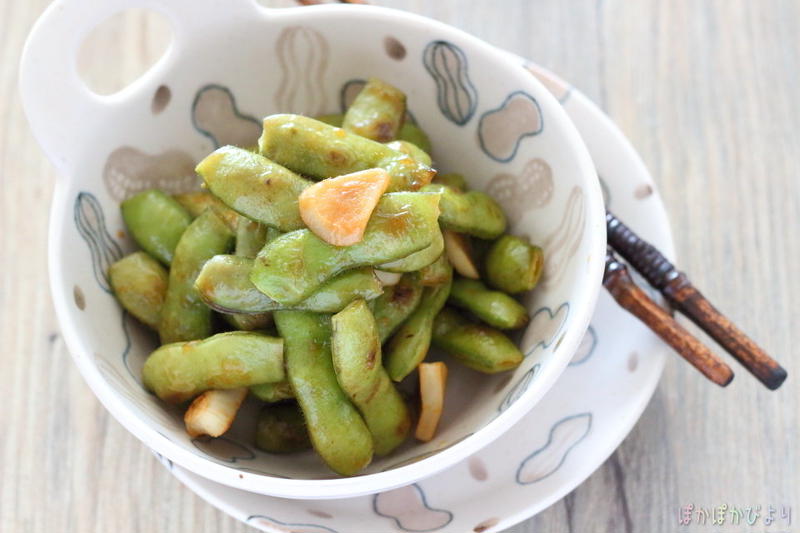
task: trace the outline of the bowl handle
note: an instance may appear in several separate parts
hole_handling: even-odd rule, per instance
[[[146,77],[142,76],[129,87],[113,95],[101,96],[89,90],[77,72],[77,55],[81,44],[89,32],[97,25],[113,15],[128,8],[148,8],[165,15],[170,22],[173,35],[172,44],[160,62],[181,51],[182,45],[206,26],[224,17],[255,16],[259,8],[255,0],[223,1],[212,0],[55,0],[34,24],[25,44],[20,63],[19,87],[24,110],[35,137],[59,172],[70,176],[85,140],[80,133],[104,124],[115,104],[124,99],[124,93]]]

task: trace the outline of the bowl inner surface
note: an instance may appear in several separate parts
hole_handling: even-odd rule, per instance
[[[209,24],[201,38],[179,40],[169,54],[123,98],[111,99],[104,128],[77,133],[85,138],[74,175],[60,186],[61,206],[55,205],[51,236],[54,295],[66,309],[61,318],[65,330],[73,330],[80,349],[73,351],[82,369],[94,369],[114,392],[117,416],[137,419],[186,454],[244,473],[302,480],[336,478],[313,452],[284,456],[261,453],[253,447],[254,420],[259,405],[247,403],[230,432],[220,439],[190,439],[184,431],[181,411],[164,405],[140,386],[141,366],[155,345],[155,336],[122,311],[111,294],[106,274],[109,264],[135,248],[124,227],[117,205],[126,197],[153,186],[177,193],[198,188],[193,165],[216,147],[226,144],[253,146],[260,133],[260,117],[281,111],[313,115],[342,112],[369,75],[381,78],[407,92],[410,117],[430,135],[436,169],[465,174],[472,188],[489,192],[502,203],[508,215],[512,234],[525,235],[545,249],[547,271],[538,289],[523,299],[531,314],[530,326],[517,336],[526,359],[515,372],[492,376],[478,374],[445,357],[450,371],[444,415],[435,439],[425,445],[412,440],[388,457],[376,458],[363,475],[396,470],[463,441],[494,421],[488,431],[503,432],[506,410],[518,409],[521,416],[556,379],[580,339],[594,304],[598,281],[599,190],[588,174],[585,160],[555,102],[524,68],[500,61],[488,47],[457,31],[434,23],[420,25],[418,18],[365,8],[357,19],[348,9],[324,11],[325,16],[311,16],[313,10],[258,14]],[[158,437],[138,435],[158,449]],[[406,385],[415,390],[415,374]]]

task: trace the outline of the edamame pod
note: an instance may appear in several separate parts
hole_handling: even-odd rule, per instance
[[[395,381],[400,381],[415,369],[419,363],[423,361],[429,350],[432,334],[434,319],[445,304],[449,295],[452,283],[452,271],[446,283],[438,286],[425,288],[420,302],[416,309],[394,334],[387,344],[385,365],[390,378]]]
[[[398,133],[397,139],[407,141],[415,145],[426,153],[430,154],[432,147],[428,136],[418,125],[406,120]]]
[[[428,136],[420,127],[409,120],[405,120],[397,135],[397,139],[411,143],[426,153],[430,153],[432,147]],[[344,114],[328,114],[315,117],[315,119],[329,125],[336,127],[342,127],[344,119]]]
[[[329,125],[339,128],[341,128],[344,121],[344,113],[339,113],[337,114],[332,114],[320,115],[312,118]]]
[[[505,214],[497,202],[485,193],[477,191],[461,192],[455,189],[439,183],[433,183],[424,187],[423,190],[442,193],[440,222],[445,228],[484,239],[493,239],[499,237],[506,230],[507,224]]]
[[[290,308],[273,300],[258,290],[249,278],[254,261],[247,258],[228,255],[217,255],[206,262],[196,279],[195,286],[204,302],[214,310],[224,313],[261,313]],[[370,300],[382,295],[382,286],[370,266],[344,271],[322,285],[307,298],[290,309],[320,312],[338,312],[355,299],[360,298]]]
[[[382,270],[398,273],[413,272],[428,266],[441,256],[444,250],[444,239],[441,230],[434,231],[433,241],[429,246],[400,259],[378,266]]]
[[[252,332],[237,332],[220,333],[204,340],[166,344],[155,350],[147,359],[142,370],[142,376],[145,387],[166,402],[177,404],[186,401],[206,390],[244,387],[269,382],[279,382],[285,378],[283,359],[283,339]]]
[[[437,174],[432,182],[447,186],[455,190],[463,192],[468,190],[466,181],[463,175],[459,173],[448,173],[444,174],[438,173]]]
[[[215,255],[227,252],[233,243],[233,233],[213,210],[206,210],[192,222],[181,237],[175,250],[174,259],[169,272],[169,281],[158,329],[162,344],[200,339],[209,336],[212,330],[211,317],[211,309],[201,300],[199,292],[194,288],[194,283],[204,263]]]
[[[433,344],[472,369],[489,374],[515,369],[522,361],[523,355],[517,347],[506,335],[495,329],[485,325],[470,322],[453,310],[445,308],[437,316],[434,322],[433,335]]]
[[[267,242],[268,231],[272,232],[275,237],[281,233],[279,231],[256,221],[251,220],[244,217],[239,217],[236,233],[235,254],[242,257],[254,258]]]
[[[279,230],[249,219],[239,216],[236,238],[235,255],[253,259],[264,245],[281,234]],[[268,312],[253,314],[246,314],[236,313],[222,315],[236,329],[249,331],[262,329],[272,324],[272,315]],[[247,278],[252,263],[249,263],[243,279]],[[252,284],[248,285],[255,290]],[[205,299],[201,292],[201,297]]]
[[[383,195],[371,217],[363,238],[359,243],[346,247],[336,247],[325,242],[308,230],[299,230],[282,235],[264,247],[257,257],[250,276],[251,280],[257,288],[271,298],[287,306],[296,305],[309,296],[322,284],[340,272],[354,267],[387,263],[406,256],[431,245],[438,230],[438,195],[425,193],[400,192]]]
[[[288,381],[289,380],[271,383],[264,383],[251,386],[249,390],[252,395],[264,402],[273,403],[288,399],[294,399],[294,394]]]
[[[255,443],[257,448],[270,453],[289,453],[301,451],[312,448],[303,414],[295,403],[285,404],[264,406],[261,410],[258,417]]]
[[[330,316],[300,311],[276,311],[274,317],[278,330],[285,342],[285,361],[288,378],[303,413],[313,446],[332,470],[343,475],[354,475],[370,463],[373,452],[373,444],[370,432],[361,416],[342,390],[336,378],[330,348],[331,327]]]
[[[418,275],[409,273],[403,275],[398,283],[393,286],[385,287],[382,295],[370,302],[370,306],[377,326],[380,342],[384,343],[418,306],[424,289],[419,282]]]
[[[365,301],[357,299],[332,317],[332,332],[331,345],[333,364],[338,382],[345,393],[360,411],[373,437],[374,450],[377,455],[386,455],[403,442],[411,425],[411,421],[408,408],[389,378],[381,362],[381,345],[375,321]]]
[[[412,143],[404,140],[396,140],[385,144],[389,147],[393,149],[406,154],[418,161],[428,166],[432,166],[432,160],[430,155]]]
[[[435,174],[434,170],[409,156],[379,143],[310,118],[292,114],[279,114],[266,117],[263,122],[264,129],[259,142],[260,153],[298,173],[320,179],[347,174],[375,167],[383,168],[392,178],[388,191],[417,190],[429,183]]]
[[[162,191],[155,189],[151,189],[132,196],[121,203],[121,210],[124,221],[132,237],[143,250],[166,265],[171,265],[175,249],[183,233],[192,221],[191,215],[174,199]]]
[[[488,283],[494,287],[510,294],[514,294],[533,289],[537,284],[542,272],[544,259],[542,249],[532,245],[525,239],[510,235],[504,235],[493,244],[485,258],[485,270]]]
[[[272,318],[271,313],[245,314],[223,314],[222,316],[225,321],[236,330],[247,331],[251,331],[262,330],[268,327],[272,324]]]
[[[238,223],[240,219],[240,215],[230,208],[221,200],[206,190],[176,194],[172,197],[187,210],[194,219],[201,214],[207,209],[211,208],[223,219],[232,231],[236,231]]]
[[[298,207],[298,197],[302,191],[312,183],[259,154],[232,146],[223,146],[209,155],[197,165],[196,170],[213,194],[235,211],[251,219],[276,228],[282,231],[290,231],[304,227]]]
[[[469,311],[488,325],[501,329],[517,329],[527,324],[529,317],[526,308],[510,296],[502,292],[489,289],[479,280],[461,278],[454,280],[448,302],[456,306]]]
[[[406,109],[406,95],[395,87],[377,78],[370,78],[347,110],[343,120],[342,128],[366,138],[379,142],[387,142],[394,139],[403,123]]]
[[[160,263],[143,251],[138,251],[124,257],[111,265],[108,272],[111,286],[115,295],[123,308],[144,324],[157,330],[168,283],[168,272]]]
[[[443,252],[437,260],[420,270],[419,275],[419,281],[422,286],[435,286],[446,282],[452,274],[452,266],[449,261],[446,254]]]

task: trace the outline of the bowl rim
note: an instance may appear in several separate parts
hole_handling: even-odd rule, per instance
[[[536,380],[511,406],[473,433],[444,449],[413,463],[381,472],[333,479],[290,479],[244,471],[221,464],[192,452],[174,442],[136,414],[105,379],[93,362],[92,351],[86,344],[72,318],[65,287],[64,273],[59,267],[58,249],[64,212],[69,207],[66,195],[74,178],[57,180],[50,212],[48,235],[48,264],[51,293],[58,320],[68,349],[86,382],[104,406],[121,425],[154,451],[195,473],[216,482],[243,490],[272,496],[297,499],[327,499],[363,496],[411,484],[453,466],[483,448],[519,421],[553,385],[577,348],[588,326],[598,297],[604,265],[605,245],[605,210],[600,187],[590,155],[576,128],[558,102],[532,74],[527,79],[540,104],[559,125],[562,134],[580,169],[586,191],[584,208],[587,216],[589,247],[587,293],[581,304],[570,306],[569,324],[556,351],[558,355],[540,370]],[[442,37],[468,45],[507,69],[522,68],[511,55],[464,31],[421,15],[379,6],[330,4],[313,7],[274,9],[257,6],[263,19],[283,25],[302,9],[302,18],[336,16],[375,18],[390,24],[423,26]],[[136,81],[144,82],[147,75]]]

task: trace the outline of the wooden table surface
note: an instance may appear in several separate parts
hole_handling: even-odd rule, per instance
[[[737,366],[737,378],[726,390],[710,385],[678,358],[669,359],[660,386],[636,427],[610,459],[572,494],[510,532],[666,532],[692,530],[678,526],[678,508],[683,504],[761,506],[763,519],[753,528],[700,526],[693,531],[800,531],[800,397],[795,379],[800,371],[800,275],[800,105],[800,1],[674,0],[502,0],[378,0],[382,4],[421,13],[462,28],[494,44],[530,58],[564,76],[605,110],[631,139],[656,179],[671,216],[680,262],[706,294],[786,365],[790,378],[780,391],[769,393]],[[137,439],[126,432],[99,404],[81,378],[66,351],[51,304],[46,271],[47,216],[55,174],[27,128],[17,89],[17,66],[24,38],[48,0],[0,0],[0,305],[0,378],[3,384],[0,411],[0,523],[1,532],[243,532],[252,530],[202,501],[170,475]],[[84,64],[104,67],[98,83],[112,85],[150,61],[162,41],[144,17],[132,16],[118,30],[99,35],[96,50],[90,50]],[[793,506],[793,524],[762,524],[769,506]]]

